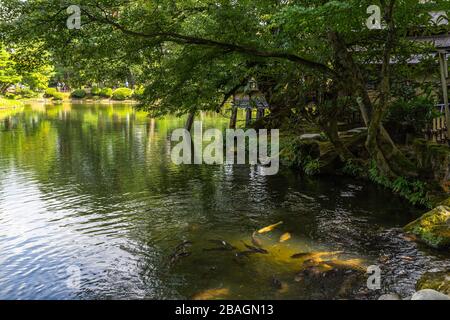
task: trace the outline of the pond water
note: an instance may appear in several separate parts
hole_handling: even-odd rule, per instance
[[[373,298],[385,292],[395,291],[404,295],[412,294],[417,277],[428,269],[449,267],[449,253],[431,251],[411,241],[402,234],[400,228],[423,212],[377,187],[339,177],[306,178],[288,169],[282,169],[277,176],[261,176],[256,167],[224,165],[220,166],[198,165],[175,166],[170,160],[170,131],[184,125],[184,120],[170,117],[154,120],[126,105],[65,104],[60,106],[34,105],[19,109],[0,112],[0,299],[174,299],[200,297],[207,298],[262,299]],[[341,251],[338,261],[351,262],[349,270],[328,275],[299,272],[308,261],[290,258],[294,253]],[[356,269],[363,269],[370,265],[379,265],[382,271],[382,290],[372,291],[366,288],[367,275],[352,276]],[[244,244],[251,245],[253,231],[280,221],[284,222],[270,232],[255,236],[269,254],[238,254],[246,249]],[[226,128],[228,120],[220,115],[203,115],[205,127]],[[222,250],[221,243],[213,240],[226,240],[236,250]],[[292,237],[280,243],[280,236],[288,232]],[[177,245],[181,254],[174,258]],[[334,261],[336,256],[322,258]]]

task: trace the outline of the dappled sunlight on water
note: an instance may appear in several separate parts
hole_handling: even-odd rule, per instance
[[[0,113],[0,261],[0,298],[62,299],[113,298],[121,299],[144,298],[249,299],[370,298],[371,294],[363,291],[366,281],[363,270],[370,264],[381,264],[379,256],[390,256],[384,267],[386,277],[384,291],[394,290],[407,295],[414,289],[414,280],[427,269],[448,265],[448,255],[433,252],[403,239],[399,228],[422,212],[380,189],[341,178],[306,179],[289,170],[283,170],[276,176],[262,176],[254,166],[177,166],[170,162],[170,131],[184,126],[184,120],[170,117],[154,120],[126,105],[65,105],[59,106],[34,105],[21,110]],[[229,120],[219,115],[203,115],[205,127],[226,128]],[[80,269],[79,286],[71,285],[70,266]],[[256,230],[283,221],[269,232],[253,236]],[[256,242],[267,252],[245,253]],[[411,256],[413,261],[406,265],[400,256]],[[232,248],[220,248],[221,241],[226,241]]]

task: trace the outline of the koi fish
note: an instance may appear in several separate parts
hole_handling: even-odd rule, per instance
[[[229,293],[229,289],[227,288],[222,288],[220,289],[209,289],[194,295],[192,299],[195,300],[210,300],[220,298],[228,295]]]
[[[268,254],[268,251],[262,248],[255,247],[247,244],[243,241],[242,242],[246,248],[250,251],[251,251],[255,253]]]
[[[278,226],[282,224],[283,222],[281,221],[277,223],[263,228],[257,231],[260,234],[269,232],[276,228]]]
[[[291,238],[291,234],[288,232],[280,236],[279,242],[281,243],[286,241],[290,239]]]
[[[252,240],[252,244],[257,247],[262,247],[262,242],[261,240],[257,238],[256,234],[256,230],[254,233],[253,231],[251,242]]]

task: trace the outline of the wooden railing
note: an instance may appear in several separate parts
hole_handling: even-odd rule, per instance
[[[445,143],[450,140],[449,139],[450,137],[447,137],[447,125],[445,119],[445,111],[444,104],[442,104],[435,106],[438,108],[439,116],[433,119],[432,124],[431,122],[426,131],[426,138],[434,142],[441,143]]]

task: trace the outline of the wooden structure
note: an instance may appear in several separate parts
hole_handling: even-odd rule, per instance
[[[422,38],[418,41],[425,41],[433,43],[437,51],[436,55],[439,62],[440,76],[442,99],[441,104],[438,105],[440,116],[434,119],[432,124],[430,124],[427,130],[427,138],[434,141],[442,143],[450,142],[450,118],[450,114],[448,90],[449,84],[448,55],[450,52],[450,35],[440,35],[442,36],[426,37]]]
[[[258,120],[265,116],[265,110],[269,108],[269,106],[263,93],[259,90],[258,85],[256,80],[252,78],[245,87],[233,95],[232,109],[230,121],[230,128],[235,129],[236,127],[238,109],[245,109],[246,113],[246,118],[245,122],[247,127],[251,125],[252,119],[252,114],[254,109],[257,109],[256,120]]]
[[[442,104],[439,105],[441,116],[433,120],[433,122],[429,127],[427,131],[427,138],[431,139],[435,141],[444,143],[446,142],[450,143],[450,114],[448,90],[449,82],[448,59],[448,55],[450,52],[450,35],[446,34],[439,35],[418,37],[414,38],[414,41],[431,43],[436,49],[436,55],[439,61],[440,77],[442,96]],[[445,13],[439,12],[430,13],[432,20],[439,25],[448,25],[448,19]],[[413,63],[418,63],[422,59],[419,57],[415,57]]]
[[[448,67],[448,59],[447,55],[450,48],[440,49],[438,52],[440,66],[441,82],[442,89],[443,103],[441,111],[441,115],[444,114],[444,117],[441,117],[434,119],[436,123],[437,132],[441,131],[445,133],[445,137],[441,137],[442,142],[446,142],[446,141],[450,142],[450,112],[449,108],[448,87],[448,80],[449,76]]]
[[[426,138],[434,142],[441,143],[445,143],[449,140],[448,138],[449,136],[447,131],[448,129],[446,123],[446,118],[444,104],[437,105],[439,116],[433,119],[432,123],[430,124],[426,130]]]
[[[235,129],[236,127],[238,109],[246,109],[246,127],[250,126],[252,119],[252,114],[254,109],[257,109],[256,120],[262,119],[265,115],[265,110],[269,108],[269,106],[263,93],[259,90],[258,85],[256,80],[252,78],[245,87],[235,93],[233,97],[232,105],[232,109],[229,128]],[[195,112],[190,112],[186,121],[185,128],[187,131],[191,131],[192,127],[195,117]]]

